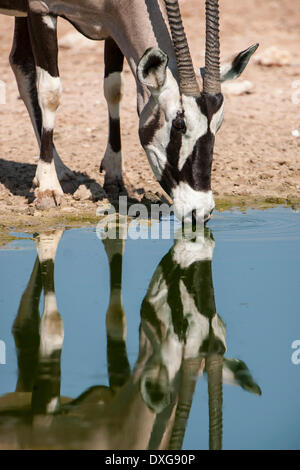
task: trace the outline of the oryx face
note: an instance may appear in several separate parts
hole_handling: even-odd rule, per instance
[[[141,58],[137,67],[137,78],[151,92],[151,98],[140,115],[140,139],[155,175],[162,186],[173,199],[176,216],[189,221],[208,221],[215,206],[211,188],[211,175],[214,143],[216,134],[223,121],[223,96],[221,92],[221,82],[238,77],[244,69],[258,46],[257,44],[242,52],[230,63],[220,68],[219,17],[219,0],[206,0],[206,30],[205,67],[201,71],[203,78],[203,90],[201,91],[195,72],[182,22],[178,0],[164,0],[174,47],[177,71],[168,67],[168,56],[159,48],[149,48]]]
[[[138,77],[142,83],[147,85],[152,96],[140,119],[140,139],[154,173],[163,188],[173,199],[176,214],[180,219],[184,218],[189,221],[202,220],[206,222],[210,217],[215,205],[211,188],[211,173],[215,136],[223,121],[223,97],[221,93],[214,95],[200,92],[198,96],[188,96],[180,93],[180,89],[177,82],[167,67],[168,58],[160,49],[149,49],[144,55],[139,64],[138,71]]]

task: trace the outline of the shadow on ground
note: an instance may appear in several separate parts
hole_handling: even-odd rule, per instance
[[[13,161],[8,161],[0,158],[0,183],[4,185],[14,196],[20,196],[26,198],[29,204],[33,202],[35,197],[33,186],[33,182],[37,164],[21,163]],[[85,173],[73,171],[74,177],[71,181],[62,182],[62,187],[65,194],[73,195],[81,184],[90,190],[93,202],[103,199],[104,195],[107,197],[111,204],[117,205],[118,201],[118,194],[105,194],[103,188],[95,179],[91,178]],[[128,197],[128,205],[129,205],[141,202],[132,193],[132,188],[128,192],[124,189],[121,194]],[[142,194],[143,191],[140,187],[136,192],[136,194]]]

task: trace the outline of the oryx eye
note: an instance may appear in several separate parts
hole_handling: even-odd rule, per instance
[[[184,114],[178,112],[176,118],[173,120],[172,125],[176,130],[181,132],[184,133],[186,132],[186,125],[184,119]]]

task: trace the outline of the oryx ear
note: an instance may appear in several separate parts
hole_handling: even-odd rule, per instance
[[[138,64],[137,69],[137,76],[140,82],[148,87],[153,90],[157,90],[161,88],[164,84],[166,79],[166,72],[168,61],[168,57],[161,49],[157,48],[148,48],[145,52]]]
[[[232,385],[237,385],[249,392],[254,394],[261,395],[262,393],[260,388],[258,384],[254,380],[246,364],[242,360],[234,359],[224,358],[223,363],[223,382]]]
[[[256,44],[241,52],[230,62],[221,65],[221,83],[226,81],[235,79],[239,77],[242,73],[246,67],[251,57],[260,45]],[[204,77],[205,73],[205,68],[201,68],[200,70],[202,78]]]

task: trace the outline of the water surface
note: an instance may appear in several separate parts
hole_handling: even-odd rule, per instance
[[[194,240],[99,240],[95,227],[42,233],[12,242],[0,251],[0,339],[2,347],[0,370],[0,448],[167,448],[199,449],[215,448],[234,449],[300,449],[299,421],[300,357],[292,345],[300,336],[300,215],[290,209],[279,208],[266,211],[226,212],[216,214],[204,236]]]

